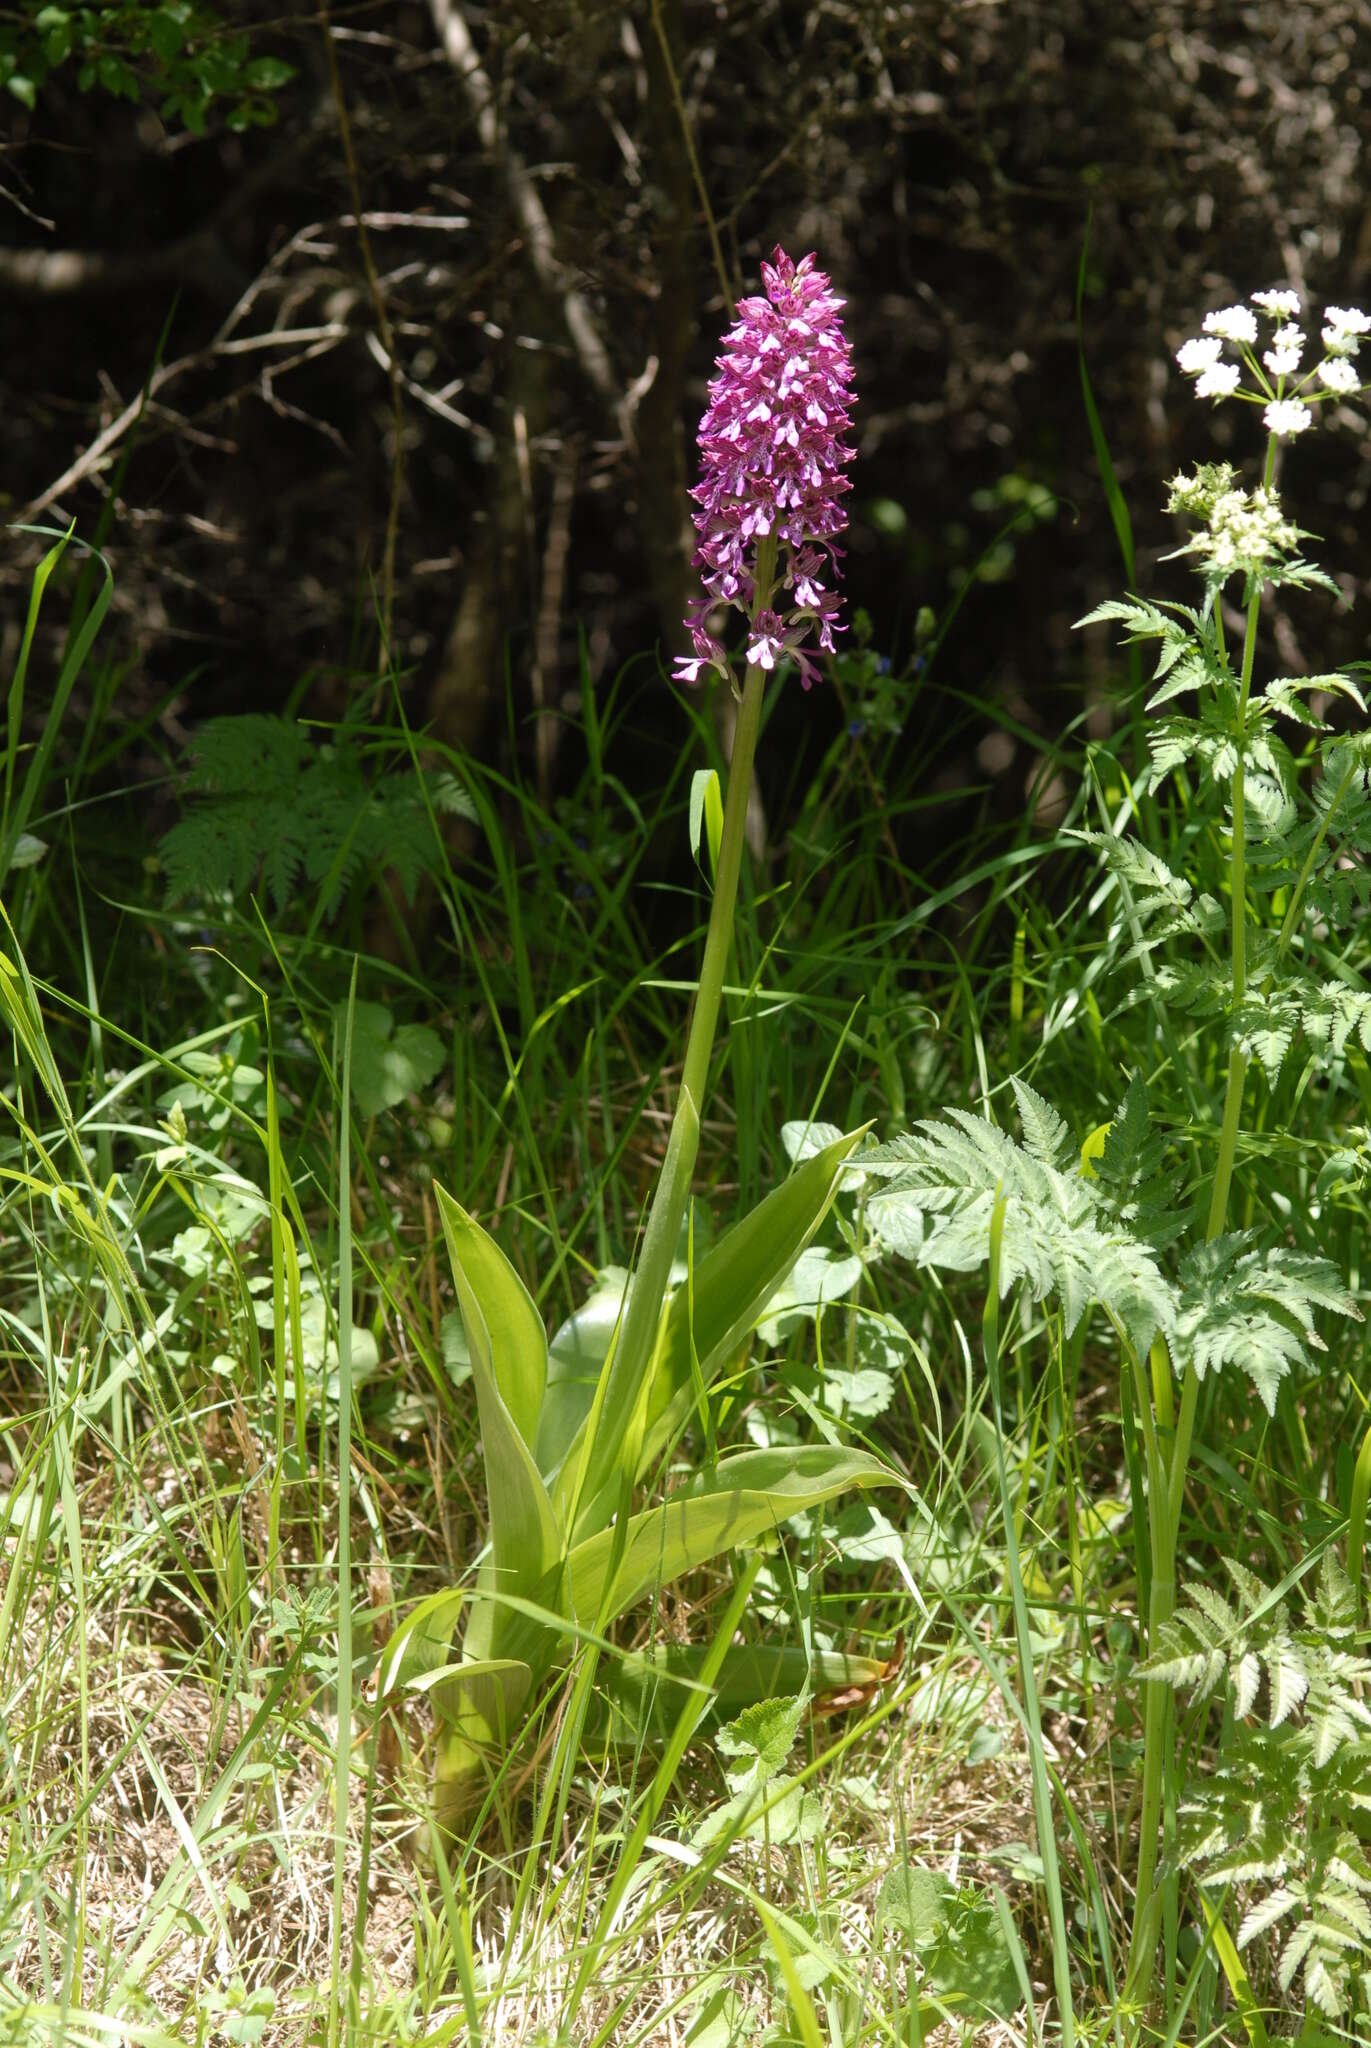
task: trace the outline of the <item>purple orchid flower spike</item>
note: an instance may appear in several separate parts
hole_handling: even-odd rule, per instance
[[[836,575],[841,552],[833,540],[848,524],[841,500],[851,486],[843,471],[856,454],[849,440],[852,366],[840,316],[843,304],[810,253],[796,264],[778,247],[761,272],[767,295],[741,301],[736,323],[726,336],[699,433],[704,476],[693,492],[700,543],[692,564],[701,570],[706,595],[692,601],[686,621],[695,654],[677,660],[674,679],[693,684],[706,666],[731,676],[722,643],[707,629],[707,617],[722,603],[742,609],[749,621],[747,661],[768,670],[786,656],[797,662],[805,689],[819,676],[811,652],[832,652],[840,602],[824,578]]]

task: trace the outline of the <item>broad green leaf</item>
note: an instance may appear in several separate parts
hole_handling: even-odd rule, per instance
[[[882,1883],[878,1903],[878,1913],[884,1923],[898,1930],[913,1951],[917,1952],[936,1939],[945,1925],[948,1903],[955,1895],[954,1887],[944,1874],[918,1865],[897,1865],[888,1871]]]
[[[536,1439],[547,1374],[547,1341],[542,1319],[517,1272],[491,1237],[440,1185],[435,1190],[459,1296],[468,1356],[476,1349],[469,1324],[468,1296],[478,1304],[491,1347],[491,1366],[498,1392],[526,1445],[531,1447]]]
[[[33,866],[41,861],[48,849],[48,843],[35,835],[23,831],[18,837],[11,854],[10,865],[12,869],[21,869]]]
[[[685,2048],[742,2048],[753,2033],[754,2017],[733,1989],[726,1986],[713,1991],[696,2009],[685,2039]]]
[[[922,1959],[927,1987],[948,2004],[982,2015],[1012,2018],[1023,2002],[1009,1941],[992,1901],[977,1889],[958,1890],[945,1875],[916,1864],[893,1867],[882,1884],[879,1908],[883,1922],[898,1930],[912,1952]]]
[[[288,84],[295,75],[294,67],[277,58],[262,57],[253,60],[245,68],[243,74],[243,84],[252,90],[264,92],[275,92]]]
[[[758,1340],[772,1349],[807,1324],[816,1321],[823,1307],[845,1298],[861,1282],[866,1264],[859,1256],[811,1244],[803,1251],[774,1294],[757,1324]]]
[[[864,1452],[826,1446],[739,1452],[662,1503],[632,1517],[612,1585],[607,1583],[615,1552],[615,1531],[607,1528],[571,1549],[568,1566],[570,1611],[578,1618],[604,1626],[638,1599],[728,1549],[745,1545],[775,1530],[784,1520],[855,1486],[882,1486],[902,1483],[888,1465]]]
[[[411,1689],[428,1691],[438,1719],[465,1729],[472,1739],[503,1743],[513,1739],[520,1727],[520,1712],[531,1688],[533,1674],[528,1664],[518,1658],[465,1658],[414,1680]]]
[[[731,1796],[726,1804],[707,1815],[691,1836],[692,1846],[702,1848],[725,1834],[730,1840],[752,1840],[775,1845],[814,1841],[824,1828],[823,1802],[811,1788],[796,1780],[781,1778],[762,1785],[749,1784]]]
[[[829,1144],[806,1161],[696,1263],[693,1286],[694,1340],[701,1379],[706,1388],[756,1326],[757,1321],[819,1228],[835,1196],[844,1163],[865,1134],[865,1127]],[[659,1330],[646,1402],[637,1477],[649,1471],[689,1414],[697,1394],[691,1359],[690,1302],[683,1287],[671,1296]],[[595,1499],[587,1493],[574,1533],[592,1534],[617,1504],[611,1499]]]
[[[626,1267],[612,1265],[602,1268],[586,1301],[556,1329],[549,1343],[548,1376],[534,1451],[545,1477],[554,1470],[589,1413],[603,1365],[608,1356],[633,1281]],[[708,1213],[698,1202],[687,1214],[668,1279],[673,1289],[685,1283],[692,1251],[696,1275],[711,1242]]]
[[[733,1793],[764,1784],[784,1768],[795,1742],[807,1703],[803,1693],[793,1697],[771,1697],[753,1703],[715,1733],[715,1747],[732,1762],[724,1765],[725,1777]]]
[[[571,1520],[576,1506],[594,1502],[603,1490],[617,1497],[622,1476],[631,1482],[638,1472],[644,1396],[660,1319],[687,1201],[699,1140],[698,1114],[687,1093],[682,1091],[622,1320],[598,1380],[591,1407],[575,1442],[562,1448],[553,1495],[562,1518]],[[626,1440],[630,1446],[626,1476],[619,1469]]]
[[[572,1444],[590,1411],[599,1377],[610,1351],[624,1307],[630,1275],[622,1266],[603,1269],[586,1301],[555,1331],[549,1346],[548,1373],[534,1450],[545,1477],[555,1471],[568,1445]]]
[[[353,1009],[352,1091],[360,1111],[369,1117],[396,1106],[431,1082],[442,1069],[447,1056],[443,1042],[428,1027],[410,1024],[395,1030],[391,1011],[381,1003],[356,1002]]]
[[[884,1681],[890,1668],[884,1660],[832,1651],[807,1652],[802,1646],[733,1645],[728,1648],[712,1686],[711,1716],[732,1717],[759,1701],[797,1695],[804,1690],[821,1701],[825,1694],[874,1687]],[[600,1687],[608,1710],[597,1727],[606,1744],[635,1743],[645,1734],[668,1732],[679,1715],[686,1691],[695,1685],[708,1650],[704,1646],[674,1644],[605,1661]]]
[[[391,1692],[414,1684],[420,1677],[447,1662],[452,1633],[467,1598],[465,1589],[446,1589],[419,1602],[392,1635],[382,1653],[378,1670],[378,1696],[383,1698]]]
[[[829,1145],[840,1142],[844,1135],[839,1127],[825,1122],[794,1120],[782,1124],[780,1133],[782,1144],[792,1162],[797,1164],[816,1155]]]
[[[941,2000],[975,2015],[979,2021],[990,2017],[1011,2020],[1024,2002],[1006,1924],[998,1915],[992,1902],[981,1894],[964,1892],[957,1902],[942,1935],[924,1955],[927,1987]]]
[[[444,1189],[435,1185],[477,1391],[491,1527],[492,1560],[487,1577],[500,1591],[525,1595],[544,1585],[561,1558],[561,1531],[528,1444],[536,1425],[546,1368],[546,1341],[540,1316],[515,1272],[493,1241]],[[498,1654],[504,1629],[503,1609],[487,1607],[493,1618],[480,1643],[479,1654]]]
[[[429,1671],[416,1673],[406,1681],[406,1689],[412,1692],[437,1694],[440,1687],[448,1688],[454,1701],[459,1697],[462,1689],[473,1687],[476,1681],[508,1673],[521,1673],[526,1681],[530,1675],[529,1668],[521,1660],[502,1658],[447,1662]],[[449,1709],[448,1718],[455,1718],[455,1714]]]

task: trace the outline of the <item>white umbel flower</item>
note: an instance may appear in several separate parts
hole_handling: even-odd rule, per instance
[[[1196,395],[1200,397],[1227,397],[1237,389],[1240,375],[1238,365],[1216,362],[1204,371],[1196,383]]]
[[[1302,354],[1298,347],[1277,347],[1264,351],[1262,361],[1273,376],[1280,377],[1293,374],[1298,370]]]
[[[1257,291],[1251,294],[1251,303],[1257,306],[1270,316],[1285,316],[1298,314],[1301,306],[1299,295],[1292,290],[1280,289],[1276,290]]]
[[[1333,355],[1343,355],[1355,353],[1359,346],[1361,337],[1371,330],[1371,318],[1360,309],[1329,306],[1325,310],[1322,338],[1325,348]]]
[[[1302,432],[1311,424],[1312,416],[1307,405],[1297,399],[1272,401],[1264,410],[1263,419],[1270,433],[1279,437],[1292,437]]]
[[[1341,394],[1348,394],[1360,389],[1361,379],[1353,364],[1344,356],[1330,356],[1318,365],[1317,374],[1318,380],[1330,391]]]
[[[1217,336],[1224,340],[1251,345],[1257,338],[1257,325],[1255,316],[1247,306],[1236,305],[1211,312],[1205,318],[1203,324],[1205,334]]]
[[[1217,338],[1194,338],[1186,341],[1176,353],[1176,360],[1183,373],[1191,375],[1197,375],[1217,363],[1222,355],[1222,341]]]

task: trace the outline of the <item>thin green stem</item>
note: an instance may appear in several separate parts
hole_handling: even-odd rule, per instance
[[[681,1088],[691,1096],[697,1114],[702,1114],[710,1059],[720,1003],[742,857],[753,764],[768,673],[759,664],[747,663],[741,703],[737,715],[712,905],[694,1007],[689,1028]],[[754,617],[769,603],[777,548],[773,540],[759,543]]]
[[[592,1503],[617,1467],[626,1443],[631,1447],[628,1466],[637,1464],[633,1432],[641,1427],[640,1395],[669,1273],[689,1199],[714,1038],[727,963],[745,836],[746,818],[768,671],[748,661],[734,735],[712,903],[679,1089],[663,1166],[647,1215],[633,1286],[629,1291],[610,1378],[602,1382],[588,1423],[585,1453],[571,1496],[576,1505],[569,1518],[574,1530],[581,1505]],[[754,576],[753,623],[771,603],[778,547],[774,536],[759,541]]]
[[[1041,1711],[1015,1509],[1011,1497],[1004,1444],[999,1313],[1000,1271],[1006,1200],[1002,1186],[996,1192],[990,1229],[988,1282],[982,1325],[983,1352],[997,1426],[995,1433],[997,1473],[1023,1698],[1024,1723],[1028,1736],[1037,1842],[1047,1899],[1054,1984],[1058,2000],[1059,2048],[1074,2048],[1076,2038],[1065,1909],[1052,1806],[1051,1788],[1042,1737]]]
[[[1157,1882],[1158,1834],[1170,1758],[1171,1698],[1164,1681],[1150,1680],[1144,1712],[1144,1752],[1137,1884],[1127,1978],[1127,1996],[1141,2001],[1149,1982],[1159,1933],[1161,1897]],[[1161,1485],[1148,1484],[1153,1577],[1148,1624],[1148,1649],[1154,1648],[1158,1632],[1174,1611],[1177,1553],[1187,1471],[1199,1395],[1199,1377],[1191,1363],[1185,1369],[1168,1474]],[[1230,860],[1232,1014],[1246,997],[1246,930],[1245,755],[1246,724],[1255,657],[1261,591],[1255,589],[1247,601],[1236,723],[1237,761],[1233,779]],[[1226,1229],[1248,1058],[1236,1045],[1230,1051],[1218,1150],[1204,1241],[1213,1243]],[[1269,489],[1274,472],[1275,436],[1269,438],[1262,482]]]

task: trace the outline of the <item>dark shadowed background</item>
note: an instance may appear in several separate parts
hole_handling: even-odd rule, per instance
[[[847,591],[898,668],[910,660],[921,607],[942,618],[974,575],[918,707],[921,746],[945,715],[952,749],[942,769],[1012,814],[1035,773],[1034,744],[1107,695],[1116,661],[1103,632],[1073,636],[1070,622],[1124,580],[1082,402],[1075,303],[1082,255],[1084,352],[1149,590],[1182,586],[1154,560],[1179,538],[1160,512],[1165,477],[1197,457],[1256,455],[1253,415],[1196,403],[1171,357],[1210,307],[1278,282],[1345,305],[1371,289],[1371,211],[1364,192],[1371,28],[1363,0],[1185,0],[1185,4],[679,0],[576,6],[565,0],[349,5],[287,15],[256,1],[220,11],[293,74],[272,93],[276,123],[233,133],[216,101],[199,136],[162,110],[152,84],[131,99],[79,88],[73,63],[6,105],[0,172],[0,374],[7,431],[0,494],[9,518],[106,534],[122,657],[118,717],[146,720],[147,773],[166,803],[190,732],[210,712],[295,706],[333,717],[375,671],[382,616],[414,719],[506,766],[514,750],[553,787],[566,770],[559,711],[636,659],[631,731],[674,748],[685,726],[656,665],[682,649],[693,435],[729,293],[751,291],[772,244],[816,252],[849,300],[859,404]],[[1367,446],[1352,414],[1288,453],[1286,482],[1350,599],[1364,601]],[[1267,622],[1283,663],[1324,667],[1365,653],[1362,601],[1335,615],[1296,596]],[[4,649],[16,647],[38,542],[11,536],[3,560]],[[837,729],[838,709],[795,692],[785,708],[797,744]],[[965,722],[959,692],[1004,708],[1017,735]],[[631,773],[654,773],[643,743]]]

